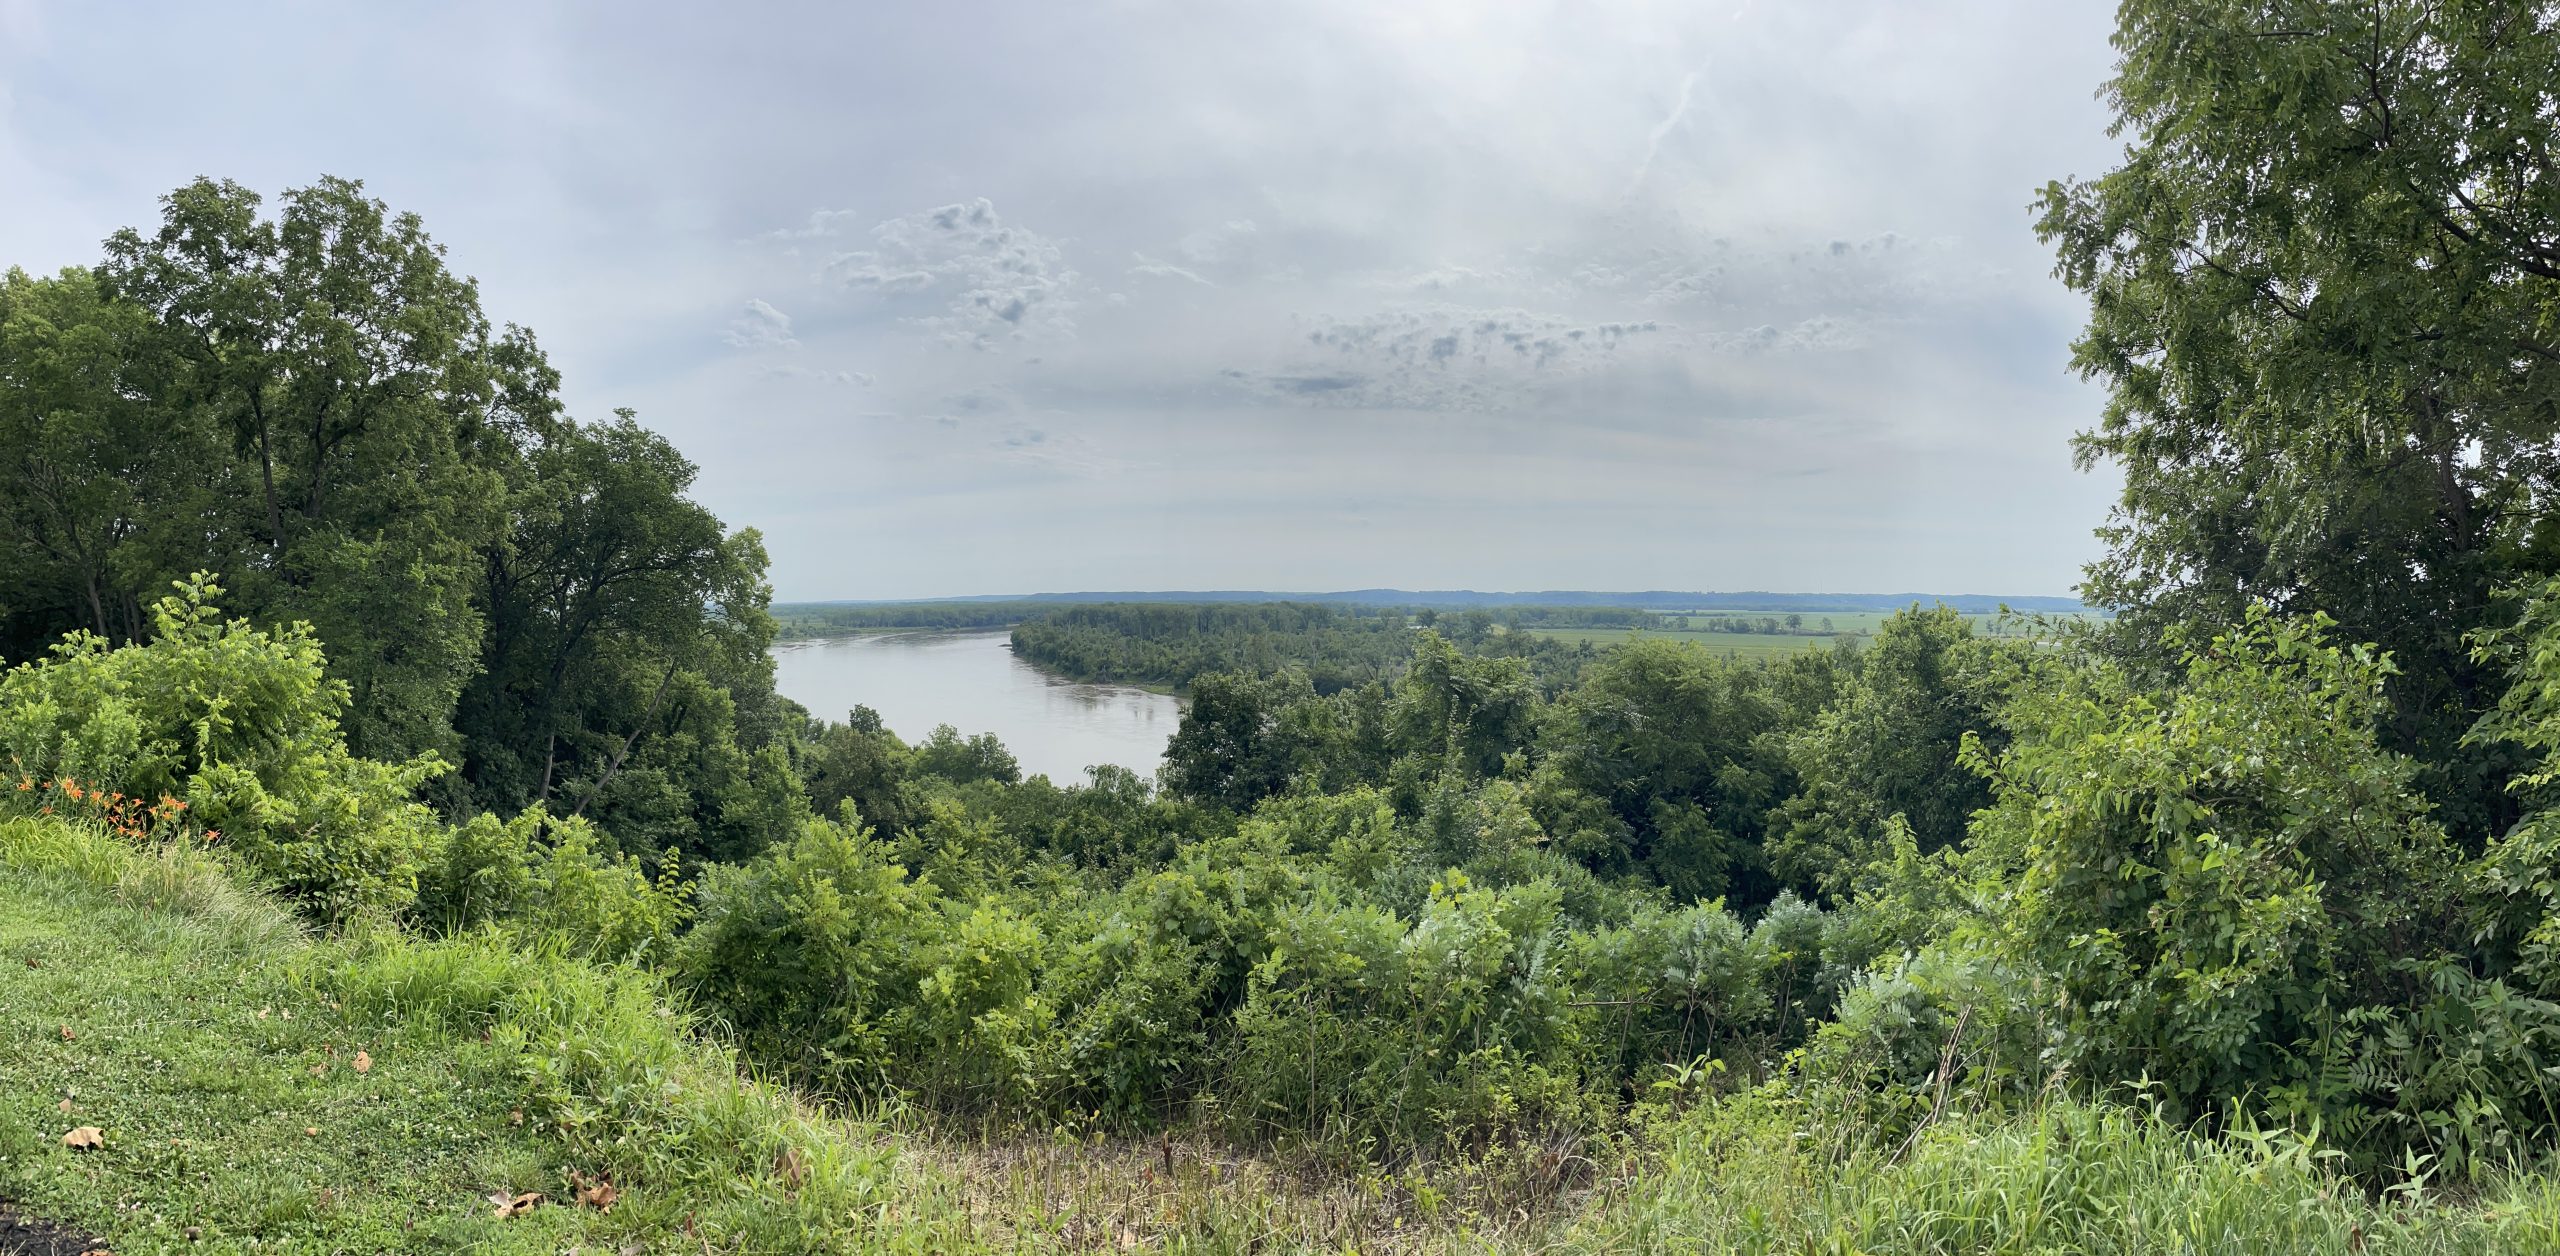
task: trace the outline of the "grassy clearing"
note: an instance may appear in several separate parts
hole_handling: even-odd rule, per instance
[[[1758,660],[1829,648],[1842,637],[1865,643],[1892,614],[1879,612],[1839,612],[1828,615],[1803,615],[1807,631],[1796,633],[1731,632],[1718,626],[1723,619],[1759,620],[1763,615],[1745,613],[1672,616],[1668,619],[1687,627],[1643,630],[1593,627],[1527,628],[1521,630],[1568,643],[1589,642],[1602,648],[1640,638],[1659,639],[1693,643],[1720,657]],[[1992,615],[1962,615],[1978,635],[2012,635],[2029,630],[2027,626]],[[1814,630],[1827,619],[1834,631],[1825,633]]]
[[[276,1248],[540,1251],[619,1237],[626,1225],[593,1210],[539,1209],[502,1226],[482,1196],[494,1191],[559,1191],[567,1167],[555,1148],[479,1096],[514,1089],[500,1054],[477,1043],[354,1023],[308,980],[311,946],[285,917],[232,890],[228,879],[192,860],[135,861],[108,882],[72,868],[25,870],[0,882],[0,1027],[0,1192],[35,1215],[76,1220],[129,1250],[175,1249],[193,1239]],[[58,1140],[80,1125],[103,1131],[103,1149],[76,1153]],[[16,825],[8,838],[22,850],[30,826]]]

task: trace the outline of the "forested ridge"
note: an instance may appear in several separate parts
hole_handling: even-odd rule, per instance
[[[766,1251],[1049,1246],[1957,1251],[2560,1250],[2560,573],[2550,496],[2560,465],[2560,130],[2550,111],[2560,20],[2538,7],[2126,2],[2108,94],[2127,149],[2119,169],[2041,191],[2036,225],[2091,314],[2074,362],[2109,398],[2077,452],[2126,478],[2086,592],[2114,615],[1990,633],[1948,607],[1903,610],[1866,640],[1749,661],[1662,639],[1570,646],[1527,630],[1540,612],[1262,604],[1070,606],[1019,622],[1017,649],[1070,675],[1179,685],[1189,699],[1160,777],[1025,778],[997,738],[948,728],[910,745],[868,711],[806,713],[773,694],[764,551],[689,499],[693,467],[633,417],[573,419],[530,332],[492,323],[419,224],[334,178],[279,198],[205,180],[169,195],[158,227],[117,233],[96,266],[0,282],[0,674],[1,858],[0,941],[35,974],[66,953],[30,922],[69,909],[121,920],[82,954],[167,965],[173,919],[247,966],[292,911],[322,940],[266,985],[356,1033],[459,1053],[498,1106],[458,1122],[511,1155],[504,1177],[578,1192],[609,1165],[637,1236]],[[82,991],[30,977],[27,1078],[5,1074],[0,1196],[68,1223],[174,1246],[168,1184],[150,1164],[28,1137],[76,1107]],[[984,1195],[1043,1147],[1079,1142],[1124,1180]],[[203,1204],[231,1236],[386,1235],[250,1200]],[[172,1142],[177,1099],[124,1107],[107,1145]],[[174,1023],[150,983],[119,983],[120,1026]],[[331,1061],[240,1005],[223,1031]]]

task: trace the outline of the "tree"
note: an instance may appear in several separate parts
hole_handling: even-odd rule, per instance
[[[1525,746],[1530,741],[1536,694],[1524,664],[1517,658],[1469,658],[1431,629],[1416,634],[1411,665],[1395,692],[1395,727],[1406,753],[1418,754],[1451,771],[1473,776],[1489,776],[1499,771],[1504,756]]]
[[[2097,179],[2047,186],[2038,230],[2057,250],[2059,275],[2091,301],[2075,364],[2111,390],[2102,424],[2079,439],[2079,459],[2120,463],[2126,488],[2084,592],[2151,643],[2172,623],[2232,624],[2258,598],[2287,613],[2329,612],[2349,639],[2381,643],[2398,663],[2384,740],[2423,759],[2426,785],[2454,826],[2477,841],[2511,813],[2496,784],[2508,751],[2459,741],[2495,693],[2496,677],[2468,657],[2463,635],[2493,619],[2491,589],[2560,568],[2560,530],[2546,505],[2560,462],[2560,125],[2549,105],[2550,68],[2560,61],[2560,15],[2546,6],[2130,0],[2120,8],[2120,67],[2106,90],[2128,144],[2125,164]]]
[[[134,641],[152,630],[147,608],[172,581],[211,562],[199,521],[215,513],[223,493],[228,451],[215,433],[190,409],[162,404],[177,366],[147,310],[109,295],[91,272],[75,268],[42,280],[13,269],[0,278],[0,656],[27,656],[75,625],[116,643]]]
[[[1901,611],[1884,622],[1839,695],[1805,726],[1784,738],[1784,754],[1800,784],[1771,820],[1768,860],[1784,882],[1836,892],[1868,861],[1884,854],[1888,821],[1899,815],[1922,853],[1958,844],[1974,811],[1991,801],[1983,782],[1957,765],[1964,737],[1992,732],[1988,645],[1975,640],[1970,624],[1958,612],[1942,607]]]
[[[778,799],[798,791],[782,742],[798,730],[772,694],[765,556],[754,531],[731,532],[688,496],[696,469],[629,414],[586,426],[562,414],[557,377],[528,331],[489,326],[471,281],[453,275],[415,215],[395,214],[350,180],[326,179],[286,194],[273,217],[241,186],[201,179],[167,196],[157,230],[118,232],[98,270],[0,278],[0,650],[21,658],[75,625],[114,641],[146,639],[155,628],[142,609],[179,573],[221,571],[239,617],[264,626],[309,623],[351,699],[342,719],[352,749],[382,759],[435,750],[464,769],[436,785],[449,812],[541,806],[599,821],[623,843],[690,854],[749,849],[798,822]]]
[[[917,816],[902,786],[913,772],[913,755],[893,731],[887,729],[878,712],[866,706],[856,706],[843,723],[812,720],[796,743],[803,756],[799,770],[808,790],[815,814],[836,819],[847,802],[855,808],[859,825],[882,834],[894,834],[912,825]]]
[[[938,777],[958,786],[984,781],[1011,786],[1022,778],[1017,760],[992,732],[964,738],[953,725],[941,724],[914,748],[914,767],[919,774]]]
[[[565,810],[584,805],[566,784],[579,779],[587,791],[602,790],[622,769],[638,740],[677,709],[678,681],[683,674],[720,678],[741,707],[772,703],[766,648],[773,636],[761,549],[752,531],[730,535],[715,516],[686,497],[697,469],[661,437],[639,426],[626,409],[611,423],[584,425],[557,418],[543,423],[515,468],[507,499],[510,528],[483,543],[476,600],[488,616],[482,667],[460,704],[456,720],[467,741],[466,770],[478,806],[505,811],[567,799]]]
[[[1242,812],[1266,797],[1285,791],[1301,772],[1310,747],[1288,715],[1292,706],[1315,703],[1317,695],[1304,672],[1292,669],[1269,677],[1227,672],[1203,676],[1194,682],[1178,729],[1168,744],[1163,772],[1167,790],[1177,796]]]
[[[2173,631],[2180,661],[2175,688],[2157,690],[2106,664],[2052,666],[2000,716],[2012,741],[1997,755],[1973,741],[1966,761],[1988,775],[1996,801],[1978,819],[1967,858],[1992,901],[1989,927],[2014,960],[2058,983],[2054,1046],[2075,1075],[2095,1079],[2147,1078],[2173,1118],[2228,1113],[2234,1101],[2265,1100],[2352,1137],[2371,1130],[2341,1109],[2355,1090],[2389,1090],[2346,1065],[2367,1030],[2402,1054],[2442,1055],[2423,1035],[2472,1012],[2442,1007],[2394,1027],[2381,1018],[2459,984],[2459,974],[2411,977],[2462,941],[2453,858],[2425,800],[2411,787],[2415,764],[2378,746],[2374,734],[2388,662],[2369,648],[2333,645],[2325,621],[2289,623],[2258,605],[2233,630],[2210,637]]]
[[[1631,863],[1689,901],[1742,890],[1745,897],[1765,901],[1768,895],[1757,875],[1765,812],[1782,792],[1783,765],[1757,753],[1756,741],[1781,718],[1757,668],[1720,662],[1690,643],[1640,639],[1612,651],[1551,708],[1539,741],[1548,756],[1532,786],[1532,805],[1570,853],[1598,870]],[[1600,843],[1613,833],[1623,835],[1625,851],[1607,851]],[[1595,815],[1580,800],[1596,799],[1606,810]]]
[[[309,620],[327,644],[333,672],[350,683],[349,742],[364,754],[398,755],[449,742],[448,713],[475,664],[481,616],[471,597],[474,555],[502,531],[501,480],[474,440],[502,389],[500,369],[520,364],[497,352],[473,282],[454,276],[415,215],[393,213],[350,180],[330,179],[285,193],[277,218],[260,218],[258,195],[232,183],[200,179],[165,198],[161,227],[149,237],[128,228],[110,239],[100,276],[109,294],[150,312],[182,365],[160,404],[201,414],[226,434],[242,473],[195,526],[211,538],[245,616],[262,621]]]

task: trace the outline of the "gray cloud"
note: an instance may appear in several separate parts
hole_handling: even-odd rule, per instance
[[[1304,349],[1294,370],[1265,376],[1229,369],[1226,377],[1312,403],[1370,408],[1483,410],[1516,408],[1559,379],[1606,369],[1622,347],[1663,330],[1653,320],[1586,324],[1519,311],[1441,307],[1316,320],[1303,334]]]
[[[871,229],[872,248],[840,254],[827,263],[824,273],[848,288],[893,297],[923,297],[939,303],[942,311],[917,320],[951,338],[983,348],[1002,342],[1070,330],[1076,275],[1065,263],[1060,244],[1034,232],[1002,222],[992,202],[984,197],[884,221]]]

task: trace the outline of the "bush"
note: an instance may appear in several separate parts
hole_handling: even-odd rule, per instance
[[[2182,684],[2169,693],[2146,692],[2115,668],[2087,666],[2015,701],[2000,718],[2014,742],[1995,758],[1969,746],[1969,760],[1989,774],[1996,802],[1975,820],[1973,857],[1985,879],[1999,884],[1996,936],[2013,969],[2049,975],[2059,1014],[2057,1050],[2080,1077],[2151,1080],[2175,1119],[2234,1116],[2276,1096],[2292,1121],[2339,1131],[2363,1125],[2355,1110],[2389,1102],[2353,1071],[2330,1069],[2371,1021],[2422,997],[2398,960],[2458,949],[2458,864],[2413,782],[2416,765],[2376,744],[2388,662],[2366,648],[2331,645],[2321,622],[2290,624],[2260,606],[2230,632],[2184,643]],[[2401,1159],[2397,1146],[2354,1147],[2371,1162]]]
[[[484,814],[451,831],[440,858],[423,877],[416,916],[447,935],[494,924],[526,943],[591,958],[636,961],[665,958],[689,913],[684,890],[673,878],[679,861],[672,850],[662,858],[660,876],[653,879],[637,857],[607,855],[603,837],[582,818],[556,819],[535,807],[506,822]]]
[[[884,1088],[895,1059],[894,1032],[922,977],[917,961],[931,920],[932,891],[913,882],[868,833],[825,820],[811,820],[791,839],[741,868],[711,867],[698,890],[699,923],[678,948],[678,981],[702,1006],[727,1020],[749,1054],[799,1079],[859,1093]]]
[[[1237,1017],[1234,1056],[1218,1093],[1250,1124],[1412,1146],[1447,1139],[1470,1144],[1510,1131],[1579,1126],[1589,1117],[1557,932],[1558,892],[1547,884],[1478,891],[1453,875],[1409,929],[1377,909],[1316,903],[1283,914]]]
[[[72,633],[44,659],[12,669],[0,681],[0,755],[21,781],[59,781],[136,797],[174,796],[188,802],[191,815],[262,876],[316,915],[335,920],[366,910],[398,910],[412,902],[419,871],[440,849],[444,832],[414,792],[448,767],[432,755],[394,764],[361,759],[349,753],[338,721],[349,702],[345,684],[326,677],[321,649],[306,624],[269,632],[220,616],[211,576],[199,573],[153,607],[153,639],[117,649],[88,631]]]

